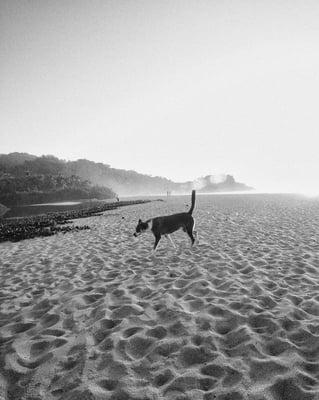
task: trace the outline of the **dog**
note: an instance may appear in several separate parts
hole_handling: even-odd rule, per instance
[[[195,205],[195,194],[197,193],[193,189],[191,197],[191,206],[188,212],[178,213],[170,215],[157,217],[148,220],[144,222],[140,219],[139,220],[133,235],[136,237],[149,230],[151,230],[155,238],[154,248],[153,249],[154,253],[162,236],[165,236],[169,238],[174,246],[176,247],[172,239],[169,235],[174,232],[180,229],[183,229],[191,239],[191,243],[193,246],[195,239],[193,235],[194,231],[195,221],[192,215]]]

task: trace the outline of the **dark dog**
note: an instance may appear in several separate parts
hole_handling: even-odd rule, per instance
[[[136,237],[150,229],[155,237],[154,252],[160,240],[162,235],[163,235],[169,238],[175,247],[174,243],[169,235],[177,230],[182,229],[187,233],[190,238],[193,246],[195,240],[193,235],[193,231],[195,223],[192,213],[194,209],[195,203],[195,190],[193,190],[191,200],[192,201],[190,210],[187,212],[174,214],[166,216],[155,217],[144,222],[140,219],[139,219],[134,236]]]

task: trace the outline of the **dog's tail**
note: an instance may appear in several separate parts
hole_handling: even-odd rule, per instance
[[[192,213],[194,209],[195,203],[195,195],[196,191],[194,190],[192,190],[191,201],[191,207],[189,211],[188,212],[189,214],[193,214]]]

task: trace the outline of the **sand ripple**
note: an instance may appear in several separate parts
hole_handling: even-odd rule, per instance
[[[34,400],[132,399],[277,400],[318,400],[319,393],[319,202],[290,196],[198,196],[195,213],[199,241],[192,249],[186,236],[181,231],[173,235],[178,248],[174,250],[169,241],[162,240],[156,258],[150,256],[153,239],[150,235],[135,240],[132,235],[137,219],[186,209],[187,198],[171,198],[167,201],[134,206],[90,218],[91,230],[0,245],[0,398]],[[77,224],[88,224],[87,220],[79,220]]]

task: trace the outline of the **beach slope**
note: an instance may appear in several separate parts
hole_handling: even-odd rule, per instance
[[[294,196],[252,195],[198,196],[194,213],[199,240],[192,249],[188,238],[182,230],[172,235],[177,247],[176,251],[168,240],[162,239],[156,257],[150,256],[154,238],[149,233],[136,239],[132,235],[138,219],[187,210],[189,206],[189,197],[171,197],[164,202],[152,202],[109,211],[100,215],[74,221],[77,225],[88,224],[92,229],[10,243],[0,243],[0,398],[28,400],[138,399],[269,400],[317,400],[319,396],[319,201]]]

